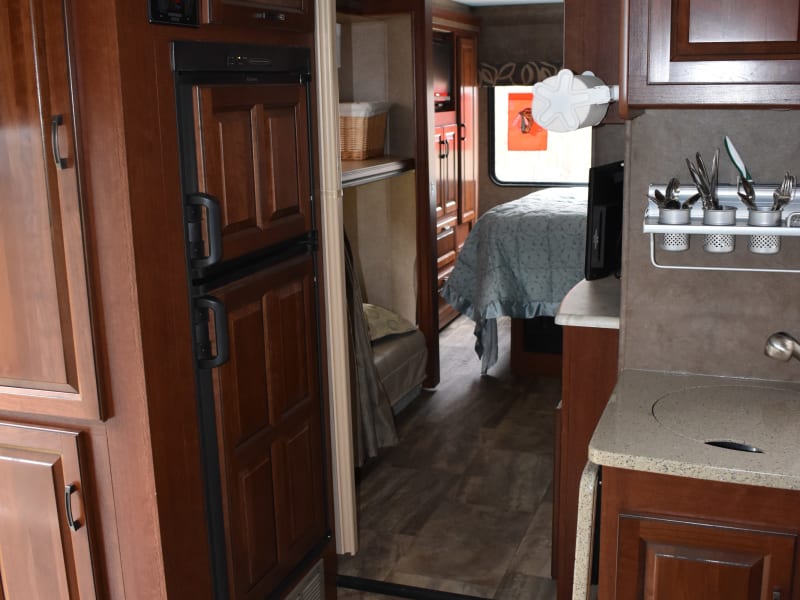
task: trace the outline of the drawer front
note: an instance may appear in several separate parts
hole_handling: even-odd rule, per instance
[[[448,227],[441,230],[437,233],[437,256],[440,262],[443,257],[453,253],[453,260],[456,249],[456,232],[454,227]]]

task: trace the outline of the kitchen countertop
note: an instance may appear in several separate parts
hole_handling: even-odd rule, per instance
[[[793,383],[651,371],[623,370],[589,444],[588,462],[580,483],[573,598],[589,599],[596,495],[597,465],[692,478],[800,491],[800,384]],[[707,441],[737,442],[759,448],[760,453],[736,450],[708,445]]]
[[[794,490],[800,489],[800,385],[791,383],[649,371],[626,370],[621,373],[615,389],[590,442],[588,460],[599,465],[718,481]],[[747,452],[711,446],[703,442],[712,440],[745,443],[759,448],[763,453]]]
[[[563,299],[556,314],[555,323],[564,326],[591,327],[595,328],[620,329],[620,280],[612,275],[603,279],[591,280],[583,280],[574,286]]]

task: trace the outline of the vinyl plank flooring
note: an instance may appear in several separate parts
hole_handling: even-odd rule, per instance
[[[366,472],[357,489],[360,550],[356,556],[339,556],[339,573],[446,592],[506,600],[554,600],[556,583],[549,579],[554,427],[553,410],[560,399],[560,380],[540,377],[516,378],[509,370],[510,319],[498,320],[500,359],[487,376],[480,376],[480,361],[474,353],[473,322],[460,316],[440,334],[442,383],[434,390],[425,390],[396,420],[401,443],[384,451]],[[378,595],[359,596],[351,590],[339,596],[345,600],[382,600]]]

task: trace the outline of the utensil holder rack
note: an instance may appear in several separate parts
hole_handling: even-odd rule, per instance
[[[648,205],[644,213],[643,233],[650,235],[650,260],[654,267],[664,269],[728,271],[800,273],[800,269],[773,267],[704,266],[698,265],[669,265],[657,261],[655,237],[659,234],[675,237],[680,234],[695,235],[771,236],[784,237],[800,237],[800,199],[795,199],[783,208],[784,217],[780,226],[753,226],[748,224],[748,208],[744,206],[736,193],[737,189],[735,185],[718,185],[718,196],[720,204],[736,207],[736,220],[734,225],[707,225],[703,223],[703,210],[698,201],[691,209],[689,224],[676,225],[659,223],[659,208],[655,202],[655,189],[664,190],[667,184],[650,184],[648,191]],[[756,194],[755,202],[759,209],[768,210],[773,202],[772,194],[778,184],[754,186]],[[679,194],[679,201],[683,202],[696,192],[693,186],[686,186]],[[776,254],[762,254],[763,260],[767,261]],[[671,253],[664,249],[665,254]]]

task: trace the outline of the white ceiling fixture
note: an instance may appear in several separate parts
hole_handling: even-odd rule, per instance
[[[456,2],[474,7],[493,6],[516,5],[539,4],[562,4],[564,0],[453,0]]]

